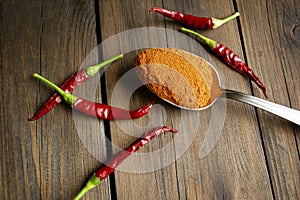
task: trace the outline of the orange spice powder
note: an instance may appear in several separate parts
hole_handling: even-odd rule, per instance
[[[204,107],[211,103],[211,96],[210,92],[213,84],[213,76],[209,64],[203,59],[193,54],[179,49],[167,48],[151,48],[153,49],[148,49],[141,52],[136,56],[134,64],[136,68],[137,75],[148,88],[159,97],[165,99],[183,107],[192,108],[199,108]]]

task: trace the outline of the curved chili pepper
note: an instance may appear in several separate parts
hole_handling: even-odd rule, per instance
[[[75,95],[68,93],[65,92],[60,88],[53,83],[41,76],[35,73],[36,74],[33,74],[34,77],[39,79],[54,89],[60,94],[67,103],[75,109],[84,113],[87,115],[101,119],[110,120],[126,120],[139,118],[147,114],[150,110],[154,103],[154,101],[152,101],[146,105],[137,110],[130,111],[119,108],[114,107],[104,104],[89,101],[83,98],[77,97]]]
[[[172,128],[167,126],[162,126],[164,127],[157,127],[150,130],[146,132],[129,146],[123,150],[117,153],[113,158],[109,160],[107,164],[103,166],[92,175],[89,179],[86,185],[81,191],[74,199],[74,200],[78,200],[79,199],[87,192],[101,183],[101,181],[108,177],[125,159],[138,150],[143,146],[148,143],[151,139],[165,132],[169,131],[174,132],[178,132],[178,131]]]
[[[68,93],[72,93],[74,89],[94,75],[103,67],[108,64],[117,60],[123,57],[123,54],[120,54],[96,65],[87,67],[86,69],[83,69],[76,73],[72,75],[62,84],[60,88],[64,91]],[[32,121],[36,120],[40,118],[47,113],[54,107],[59,103],[62,101],[62,97],[56,92],[47,100],[36,114],[32,117],[28,119],[28,121]]]
[[[210,17],[211,18],[204,17],[200,17],[192,15],[182,13],[166,9],[155,7],[154,7],[149,10],[149,13],[153,11],[155,11],[163,15],[183,24],[192,28],[201,29],[215,29],[219,27],[225,23],[239,16],[239,12],[238,12],[223,19],[218,19]]]
[[[268,98],[266,91],[266,87],[264,85],[254,73],[253,70],[248,67],[246,63],[243,62],[241,58],[230,49],[224,45],[218,42],[204,36],[198,33],[191,30],[185,28],[181,28],[182,31],[190,33],[197,36],[198,37],[204,41],[215,53],[220,58],[231,67],[235,70],[239,72],[241,74],[247,77],[255,83],[262,91],[266,98]]]
[[[141,117],[147,114],[150,110],[154,103],[154,101],[152,101],[144,106],[137,110],[130,111],[119,108],[114,107],[104,104],[97,103],[86,100],[78,97],[74,102],[72,106],[73,107],[77,110],[87,115],[101,119],[112,120],[118,119],[119,120],[136,119]]]

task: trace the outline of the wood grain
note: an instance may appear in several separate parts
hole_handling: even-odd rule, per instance
[[[1,199],[17,199],[21,197],[27,198],[38,199],[41,197],[41,191],[36,189],[40,185],[39,164],[36,159],[39,153],[35,142],[36,132],[34,126],[30,126],[27,120],[31,104],[30,99],[36,99],[36,94],[31,92],[35,85],[30,82],[30,76],[35,66],[39,66],[40,36],[41,22],[34,19],[40,18],[41,7],[38,1],[32,1],[29,3],[13,1],[1,2],[1,26],[1,78],[0,83],[2,91],[1,94],[1,109],[0,107],[1,123],[1,167],[0,165],[1,174],[0,178],[1,186],[0,193]],[[26,22],[22,21],[26,17]]]
[[[215,196],[218,199],[224,198],[228,199],[235,198],[244,198],[248,199],[255,198],[271,198],[272,196],[267,169],[262,148],[262,144],[259,137],[259,131],[255,113],[253,108],[230,101],[226,101],[226,119],[218,140],[215,146],[205,158],[199,159],[199,148],[207,142],[210,144],[211,140],[205,141],[206,134],[209,134],[208,130],[199,130],[196,139],[193,144],[198,147],[198,154],[194,152],[194,159],[182,163],[178,162],[186,168],[193,168],[198,165],[203,166],[197,171],[198,175],[196,180],[203,189],[210,184],[211,198]],[[230,1],[215,1],[208,4],[196,1],[191,3],[181,2],[181,4],[164,4],[165,7],[177,10],[188,9],[183,11],[191,14],[205,16],[211,16],[217,18],[222,18],[235,12],[233,3]],[[239,32],[236,20],[234,20],[217,29],[212,31],[199,31],[204,35],[222,43],[229,47],[242,57],[243,57]],[[233,89],[247,93],[251,93],[248,80],[228,67],[218,59],[215,55],[211,53],[222,80],[223,82],[223,87]],[[215,119],[211,116],[210,120],[201,120],[201,126],[215,120],[219,120],[220,118]],[[166,20],[167,26],[179,30],[179,26]],[[178,176],[189,177],[189,171],[183,173],[179,171]],[[186,178],[186,182],[183,186],[189,185],[189,181],[195,182],[190,178]],[[206,182],[201,182],[201,177],[206,177]],[[221,112],[213,109],[210,112]],[[181,192],[185,191],[184,188],[179,188]],[[204,45],[199,39],[199,45]],[[254,160],[255,165],[251,164]],[[219,5],[217,8],[213,5]],[[260,187],[256,187],[259,183]]]
[[[67,77],[78,70],[85,57],[96,45],[96,29],[94,5],[91,1],[71,1],[67,2],[55,1],[48,2],[34,1],[1,1],[1,86],[4,92],[1,98],[1,119],[1,193],[1,199],[68,199],[74,196],[81,188],[88,177],[101,164],[88,153],[77,136],[78,127],[75,126],[71,108],[64,104],[59,105],[41,119],[35,122],[27,122],[28,117],[34,113],[54,91],[35,80],[30,75],[37,72],[59,84],[63,82]],[[110,198],[109,184],[98,190],[102,197],[106,199]],[[84,117],[81,124],[88,134],[93,127],[84,126],[87,117]],[[95,198],[91,193],[88,197]],[[104,182],[109,183],[109,179]]]
[[[299,59],[295,58],[299,55],[299,46],[296,45],[300,41],[295,36],[295,29],[297,29],[297,11],[299,11],[299,2],[293,1],[257,1],[250,4],[243,2],[238,2],[238,7],[242,12],[241,23],[246,52],[249,65],[253,66],[259,76],[265,80],[270,96],[270,100],[283,105],[290,106],[299,110],[299,87],[300,83],[299,78]],[[275,198],[280,199],[295,199],[299,198],[300,178],[300,174],[299,151],[296,138],[299,140],[299,127],[294,126],[290,123],[277,117],[259,110],[258,115],[261,128],[271,180]],[[259,95],[255,90],[255,95]]]
[[[89,145],[94,144],[88,141],[95,135],[95,141],[99,142],[94,146],[106,147],[103,140],[96,140],[97,133],[104,135],[104,128],[102,123],[97,120],[92,120],[86,116],[76,115],[68,105],[61,105],[59,109],[50,113],[41,120],[40,128],[42,133],[41,138],[41,142],[46,148],[41,147],[41,161],[42,165],[41,176],[46,178],[47,182],[42,179],[42,185],[41,189],[46,198],[63,199],[68,199],[75,196],[81,189],[84,185],[88,178],[100,165],[99,161],[95,159],[89,151]],[[55,82],[60,83],[73,73],[78,71],[82,63],[89,54],[91,50],[95,48],[97,44],[94,3],[90,1],[79,1],[61,2],[45,2],[43,9],[43,30],[41,50],[41,74]],[[106,199],[110,199],[110,194],[109,179],[107,179],[104,186],[96,189],[96,193],[87,194],[87,197],[92,198],[100,197]],[[79,90],[75,90],[75,94],[87,98],[94,97],[93,101],[99,101],[101,96],[92,96],[87,88],[90,80]],[[49,93],[49,89],[41,84],[42,93],[39,95],[47,97],[46,92]],[[105,147],[101,154],[106,154]],[[97,64],[86,61],[86,64]],[[83,135],[87,137],[79,137]]]
[[[115,173],[115,188],[116,198],[121,199],[151,199],[155,198],[164,199],[175,199],[178,197],[174,182],[174,174],[168,170],[164,170],[155,172],[143,173],[132,173],[133,170],[139,172],[139,167],[142,163],[141,159],[132,157],[126,160]],[[151,16],[147,14],[148,9],[156,2],[148,1],[144,3],[140,1],[124,1],[99,1],[99,7],[101,30],[102,42],[124,31],[151,26],[164,27],[164,23],[155,21],[156,17]],[[115,154],[119,148],[124,148],[134,140],[133,136],[138,137],[146,130],[156,125],[151,124],[153,120],[158,121],[157,126],[162,125],[162,116],[152,111],[150,111],[151,117],[146,116],[133,122],[131,121],[117,122],[110,122],[110,126],[112,142]],[[118,81],[123,75],[133,67],[133,59],[138,51],[127,53],[120,63],[116,66],[108,68],[105,72],[108,103],[113,105],[114,100],[112,96]],[[143,89],[138,90],[130,99],[126,98],[129,93],[127,83],[121,85],[122,90],[118,90],[117,97],[118,104],[123,108],[127,106],[131,109],[135,109],[150,101],[154,96],[150,94],[147,90]],[[138,47],[134,38],[125,38],[121,41],[110,45],[115,52],[119,52],[126,45]],[[151,147],[159,149],[161,139],[169,136],[161,136],[151,141],[151,144],[138,151],[141,153],[151,151]],[[171,195],[168,191],[173,191],[176,193]],[[161,42],[165,41],[165,37],[163,37]],[[122,130],[120,126],[126,129]],[[150,165],[155,165],[155,162]]]

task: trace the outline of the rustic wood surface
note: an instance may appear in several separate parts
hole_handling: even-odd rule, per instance
[[[98,0],[94,1],[82,0],[65,1],[11,0],[0,0],[0,86],[2,91],[0,97],[0,199],[72,199],[82,188],[91,174],[106,160],[121,149],[127,146],[144,131],[154,126],[167,125],[180,129],[178,134],[167,133],[156,138],[125,162],[98,187],[86,194],[85,199],[300,199],[300,160],[299,155],[300,127],[278,117],[250,106],[229,100],[220,100],[220,105],[225,105],[224,120],[218,106],[199,112],[182,111],[159,100],[148,116],[134,121],[116,121],[106,122],[79,115],[64,103],[58,105],[44,117],[34,122],[27,121],[52,94],[53,90],[32,77],[33,73],[37,72],[59,85],[68,77],[82,68],[123,52],[128,45],[133,49],[126,53],[123,59],[110,65],[105,71],[83,85],[75,93],[97,101],[134,109],[143,105],[156,97],[144,87],[140,87],[131,95],[132,82],[139,84],[134,75],[129,74],[130,81],[120,81],[133,67],[133,60],[137,52],[147,44],[169,47],[183,47],[193,52],[203,47],[203,43],[194,37],[178,33],[180,25],[156,13],[148,14],[147,10],[153,6],[163,7],[196,15],[222,18],[239,10],[241,16],[216,30],[199,32],[228,46],[244,59],[266,85],[270,101],[300,110],[300,2],[291,0],[249,1],[224,0],[202,1],[178,1]],[[264,98],[257,86],[228,67],[212,54],[208,53],[216,65],[225,88],[233,89]],[[117,40],[118,34],[134,30],[128,37]],[[152,32],[159,29],[166,32],[160,33]]]

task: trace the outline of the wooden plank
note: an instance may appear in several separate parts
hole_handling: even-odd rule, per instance
[[[161,163],[151,163],[155,165],[170,161],[175,156],[179,156],[175,163],[154,172],[135,174],[129,171],[138,171],[141,161],[137,158],[124,163],[122,167],[128,171],[117,171],[115,175],[117,197],[122,198],[140,199],[153,198],[171,199],[195,197],[199,191],[203,197],[242,197],[247,198],[266,197],[272,198],[272,194],[262,148],[254,108],[231,102],[227,102],[228,107],[225,125],[218,143],[212,152],[204,159],[199,158],[199,147],[202,143],[209,124],[210,110],[201,113],[202,126],[194,134],[198,135],[193,143],[195,149],[189,149],[180,156],[176,152],[182,144],[190,142],[189,138],[194,139],[187,131],[183,131],[182,143],[177,142],[173,150],[167,150],[158,156]],[[135,28],[147,26],[167,27],[178,31],[179,26],[168,20],[164,20],[162,16],[156,14],[146,15],[147,10],[154,5],[195,14],[200,14],[208,16],[223,17],[232,13],[234,9],[231,1],[219,1],[207,3],[194,1],[184,2],[163,2],[163,4],[159,1],[143,3],[134,1],[100,1],[100,13],[102,41],[120,32]],[[165,103],[161,103],[165,110],[165,114],[151,112],[151,120],[157,120],[157,126],[167,118],[166,124],[186,130],[194,130],[194,121],[200,117],[196,113],[184,112],[173,108]],[[232,22],[216,31],[202,32],[226,44],[243,56],[236,22]],[[241,76],[221,63],[218,59],[214,59],[220,71],[226,87],[250,93],[249,82]],[[112,93],[117,82],[132,66],[135,51],[122,60],[122,64],[114,69],[110,68],[106,71],[108,100],[112,102]],[[113,144],[121,148],[127,146],[133,139],[128,135],[134,126],[128,122],[122,122],[121,127],[127,127],[126,131],[121,130],[119,123],[110,123]],[[150,94],[143,90],[136,93],[129,102],[125,99],[118,98],[120,105],[127,106],[130,102],[130,107],[136,108],[147,102]],[[151,142],[142,152],[160,149],[176,136],[164,135]],[[121,97],[128,96],[127,85],[126,84],[117,96]],[[152,122],[146,119],[136,122],[145,126]],[[171,41],[172,35],[167,35],[165,39],[167,43]],[[121,45],[115,44],[115,51],[119,51]],[[182,120],[181,116],[187,116],[186,121]],[[158,161],[153,157],[149,156],[153,162]],[[238,81],[231,81],[233,79]]]
[[[126,160],[115,172],[115,189],[112,188],[112,192],[115,190],[117,199],[176,199],[178,196],[176,188],[175,170],[174,167],[147,173],[138,173],[142,169],[138,168],[143,164],[139,157],[134,157]],[[147,11],[155,3],[148,1],[146,2],[125,0],[127,1],[99,1],[99,7],[101,30],[102,42],[124,31],[151,26],[164,27],[164,23],[156,21],[157,17],[148,15]],[[134,140],[133,136],[138,138],[142,132],[155,126],[163,125],[161,113],[156,113],[151,111],[151,117],[147,116],[134,121],[110,122],[111,135],[114,153],[130,144]],[[140,49],[136,49],[138,46],[138,38],[134,41],[131,37],[127,35],[130,39],[124,38],[123,42],[111,44],[109,52],[119,53],[120,49],[125,49],[121,44],[132,46],[134,51],[127,53],[118,65],[108,68],[105,72],[108,103],[117,103],[112,95],[115,89],[115,85],[123,75],[133,67],[133,60],[136,54]],[[117,102],[120,107],[127,108],[128,104],[130,109],[135,109],[145,104],[155,97],[144,88],[136,91],[130,100],[126,97],[130,93],[127,86],[125,82],[121,90],[118,90],[117,97]],[[137,153],[146,153],[153,149],[159,149],[165,140],[171,137],[168,135],[153,139],[150,144]],[[165,35],[159,39],[163,44],[166,40]],[[153,120],[159,122],[153,124]],[[164,159],[161,155],[159,158]],[[173,191],[171,194],[169,191]]]
[[[27,120],[31,107],[31,101],[36,99],[36,94],[31,92],[34,85],[30,80],[30,76],[35,66],[39,66],[39,53],[41,26],[41,20],[35,20],[40,18],[41,6],[38,1],[32,1],[28,2],[22,1],[2,1],[0,5],[0,10],[1,20],[0,25],[1,39],[0,44],[1,58],[1,78],[0,83],[1,87],[0,110],[1,131],[0,135],[1,139],[0,166],[1,173],[0,180],[1,187],[0,192],[1,199],[18,199],[22,198],[33,199],[37,199],[41,198],[41,192],[38,188],[40,183],[39,168],[39,163],[36,163],[39,154],[35,140],[36,135],[35,130],[35,126],[30,126]]]
[[[94,133],[104,134],[102,122],[97,121],[92,126],[87,126],[88,117],[80,115],[76,125],[72,110],[65,104],[59,105],[40,120],[33,122],[27,122],[28,117],[34,113],[54,91],[31,77],[32,73],[37,72],[54,82],[60,84],[69,76],[78,70],[85,58],[97,44],[96,37],[96,28],[94,4],[90,1],[70,1],[66,2],[56,1],[41,2],[37,1],[15,1],[1,1],[1,84],[1,112],[1,173],[0,177],[1,187],[1,199],[70,199],[78,193],[88,177],[101,164],[83,146],[84,142],[79,138],[79,130],[90,135]],[[109,178],[103,187],[96,189],[98,195],[88,194],[91,199],[98,197],[110,200]],[[104,145],[99,141],[99,147]],[[106,154],[105,150],[102,154]]]
[[[300,75],[299,70],[299,32],[298,15],[300,7],[299,1],[254,1],[250,3],[243,1],[237,1],[238,8],[241,12],[241,24],[247,58],[249,65],[253,66],[259,77],[262,77],[268,89],[270,100],[283,105],[290,106],[299,110],[300,107],[299,100]],[[298,199],[300,196],[300,173],[299,150],[298,146],[299,142],[299,127],[277,117],[259,110],[258,115],[260,122],[266,155],[268,165],[274,194],[276,199]],[[254,91],[257,96],[261,96],[260,92]]]
[[[176,162],[178,170],[177,178],[185,182],[179,185],[179,190],[182,197],[191,195],[194,196],[201,191],[199,195],[203,195],[203,198],[244,198],[248,199],[255,198],[272,198],[272,194],[271,187],[269,183],[268,174],[263,153],[256,116],[253,108],[236,102],[226,101],[226,116],[224,126],[219,134],[214,137],[220,137],[211,151],[205,158],[199,157],[199,151],[201,146],[211,143],[211,140],[206,140],[207,134],[212,134],[207,130],[199,129],[198,135],[193,143],[194,150]],[[164,7],[200,16],[206,16],[218,18],[223,18],[235,12],[234,6],[232,1],[217,1],[206,3],[200,1],[196,1],[175,3],[169,1],[164,3]],[[237,22],[234,20],[213,31],[197,31],[204,35],[222,43],[229,47],[243,58],[243,54]],[[218,70],[223,83],[223,87],[251,94],[248,80],[224,64],[215,56],[211,54]],[[223,118],[218,117],[214,120],[212,114],[205,113],[207,117],[200,118],[202,126],[215,120],[219,120]],[[176,30],[181,26],[166,19],[166,26]],[[198,187],[196,187],[190,192],[185,193],[187,187],[192,184],[198,183]],[[217,110],[212,107],[211,112],[216,112],[221,114],[222,110]],[[187,170],[195,167],[198,166],[199,170]],[[199,39],[199,45],[203,44]],[[215,122],[216,130],[218,123]],[[196,48],[192,45],[191,49]]]
[[[41,120],[40,128],[42,132],[41,144],[46,144],[47,148],[42,148],[41,162],[43,167],[42,176],[47,177],[48,181],[42,182],[43,187],[41,191],[51,195],[51,198],[64,199],[73,197],[81,190],[88,178],[100,165],[99,161],[92,156],[89,145],[94,145],[97,147],[102,148],[105,144],[103,140],[90,140],[93,136],[104,135],[104,131],[103,122],[96,119],[92,119],[86,116],[78,115],[71,110],[70,107],[65,105],[50,113]],[[41,74],[49,78],[56,83],[62,83],[68,76],[77,71],[91,51],[97,45],[96,30],[96,24],[94,3],[90,1],[80,1],[58,2],[45,2],[43,6],[43,30],[41,52]],[[96,189],[96,194],[87,194],[87,198],[97,198],[110,199],[109,179],[107,179],[104,186]],[[99,101],[102,95],[92,96],[95,94],[90,93],[88,88],[90,81],[88,81],[78,90],[74,92],[76,95],[84,97],[93,101]],[[41,96],[45,96],[50,91],[46,87],[41,85]],[[92,64],[96,64],[97,57],[92,60],[88,60],[82,65]],[[53,185],[49,190],[46,185]],[[105,149],[101,153],[106,154]],[[85,133],[86,137],[82,137]],[[76,178],[74,182],[74,174]],[[92,143],[93,141],[98,143]]]

